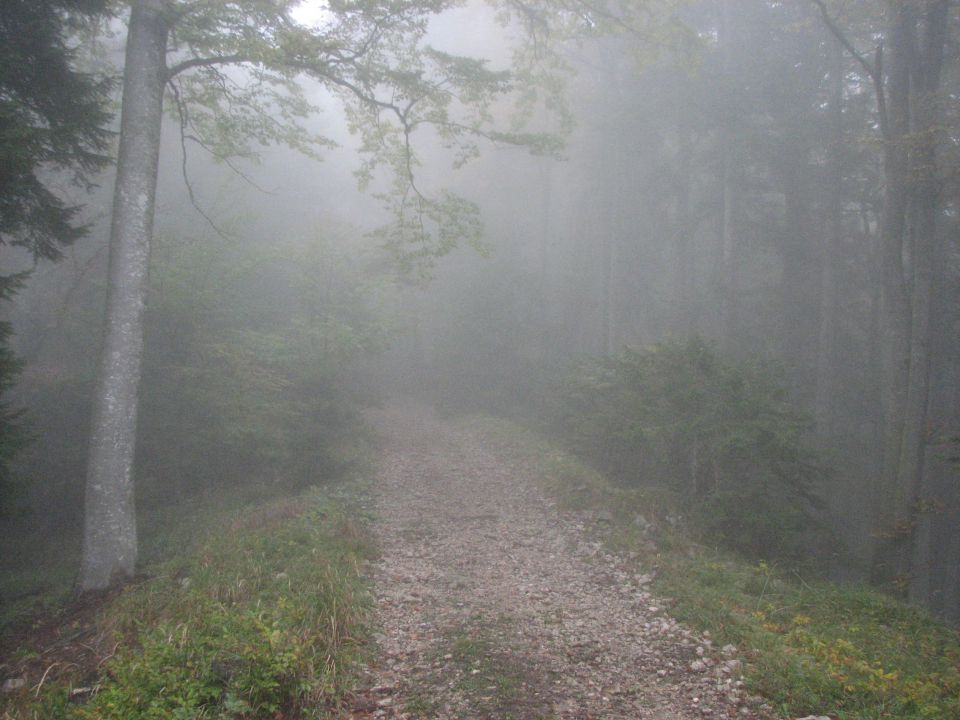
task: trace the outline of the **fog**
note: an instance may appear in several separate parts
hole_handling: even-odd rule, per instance
[[[957,20],[952,14],[944,54],[931,167],[914,166],[899,273],[913,277],[929,254],[928,295],[915,295],[912,333],[914,366],[927,367],[920,422],[914,469],[891,484],[881,482],[896,413],[889,405],[892,310],[884,222],[895,188],[879,125],[875,82],[866,69],[887,20],[868,2],[837,20],[856,58],[823,21],[816,3],[702,1],[629,13],[622,23],[577,25],[573,3],[531,4],[544,18],[500,24],[488,4],[470,3],[432,19],[424,42],[446,53],[485,58],[490,69],[515,72],[514,85],[483,110],[498,132],[542,133],[558,141],[556,151],[538,152],[533,134],[519,144],[487,133],[461,168],[455,148],[425,122],[412,132],[416,189],[432,199],[448,190],[476,205],[481,229],[477,243],[431,227],[435,244],[398,246],[379,230],[396,221],[394,176],[386,159],[361,188],[356,174],[369,156],[340,95],[306,76],[300,81],[306,98],[321,111],[297,121],[332,142],[318,161],[280,143],[255,148],[257,157],[220,161],[182,132],[169,94],[164,118],[147,309],[135,472],[140,513],[235,485],[285,493],[356,468],[364,409],[411,401],[450,416],[486,414],[516,419],[555,437],[622,485],[668,487],[693,519],[709,472],[692,469],[692,484],[659,478],[650,458],[665,441],[641,418],[650,446],[623,448],[597,428],[643,393],[612,368],[638,362],[636,373],[681,395],[693,377],[623,357],[663,345],[713,358],[730,366],[728,387],[762,376],[782,390],[765,408],[795,408],[796,426],[767,413],[744,423],[796,440],[817,470],[809,491],[820,500],[789,515],[792,534],[781,562],[814,565],[818,574],[847,583],[890,580],[878,556],[909,555],[905,595],[951,622],[960,619],[960,493],[955,461],[960,413],[960,254],[957,198]],[[41,263],[4,311],[14,326],[13,348],[25,364],[9,400],[24,411],[33,442],[16,456],[4,491],[6,599],[40,590],[16,584],[34,562],[77,564],[81,527],[89,420],[101,342],[114,174],[108,168],[89,195],[69,188],[91,230],[57,263]],[[910,513],[909,547],[878,548],[878,525],[899,502]],[[764,502],[799,503],[784,472],[772,471]],[[750,477],[742,463],[760,444],[731,460],[730,479]],[[6,246],[2,260],[10,271],[30,262]],[[466,90],[449,112],[467,118],[472,100]],[[923,293],[920,280],[909,280],[909,293]],[[553,93],[562,91],[567,107],[555,107]],[[916,178],[929,170],[933,190]],[[732,543],[749,556],[759,548]]]

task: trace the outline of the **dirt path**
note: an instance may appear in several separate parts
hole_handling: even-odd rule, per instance
[[[520,469],[467,433],[433,418],[426,410],[407,407],[380,411],[374,418],[386,442],[377,487],[379,520],[376,526],[383,552],[373,579],[377,599],[380,657],[368,671],[368,687],[356,700],[348,718],[578,718],[652,718],[672,720],[695,718],[764,717],[745,697],[738,676],[734,649],[724,652],[679,626],[662,612],[645,587],[649,580],[586,539],[576,518],[559,516]]]

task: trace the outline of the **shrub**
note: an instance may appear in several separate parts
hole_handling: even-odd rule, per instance
[[[617,355],[583,362],[560,386],[555,417],[560,433],[574,448],[623,485],[660,486],[676,490],[701,539],[716,541],[752,556],[795,556],[801,531],[813,522],[820,506],[814,489],[824,474],[805,444],[810,422],[789,403],[783,389],[764,368],[726,363],[705,341],[696,338],[683,343],[667,343],[644,349],[627,349]]]

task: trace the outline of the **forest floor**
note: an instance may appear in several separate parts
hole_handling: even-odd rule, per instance
[[[531,718],[655,718],[660,720],[773,717],[759,698],[750,698],[740,678],[736,648],[720,648],[673,620],[649,590],[651,577],[629,560],[609,554],[576,514],[561,512],[539,491],[528,468],[471,432],[436,418],[422,407],[394,407],[377,412],[371,417],[383,438],[383,454],[375,488],[378,518],[373,526],[382,550],[371,577],[376,598],[377,654],[363,673],[363,681],[346,718],[490,718],[524,720]]]

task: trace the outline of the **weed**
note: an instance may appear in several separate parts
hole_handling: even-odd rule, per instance
[[[406,700],[405,707],[406,712],[417,717],[431,717],[435,715],[437,708],[436,702],[421,693],[417,692],[410,695]]]
[[[68,703],[71,688],[90,679],[66,675],[44,687],[36,701],[6,708],[8,717],[83,720],[266,717],[335,702],[358,656],[364,636],[368,599],[358,573],[358,563],[370,550],[362,529],[334,502],[315,490],[293,503],[284,499],[235,516],[228,533],[214,534],[193,553],[156,567],[152,579],[126,590],[103,608],[99,634],[113,637],[116,648],[94,680],[97,690],[85,703]]]
[[[448,633],[442,652],[446,664],[452,665],[457,671],[456,686],[472,700],[480,717],[507,720],[512,718],[543,717],[543,712],[529,690],[538,684],[538,679],[531,673],[530,664],[524,661],[522,653],[509,646],[504,628],[511,626],[509,618],[502,617],[492,623],[489,619],[478,619]]]

